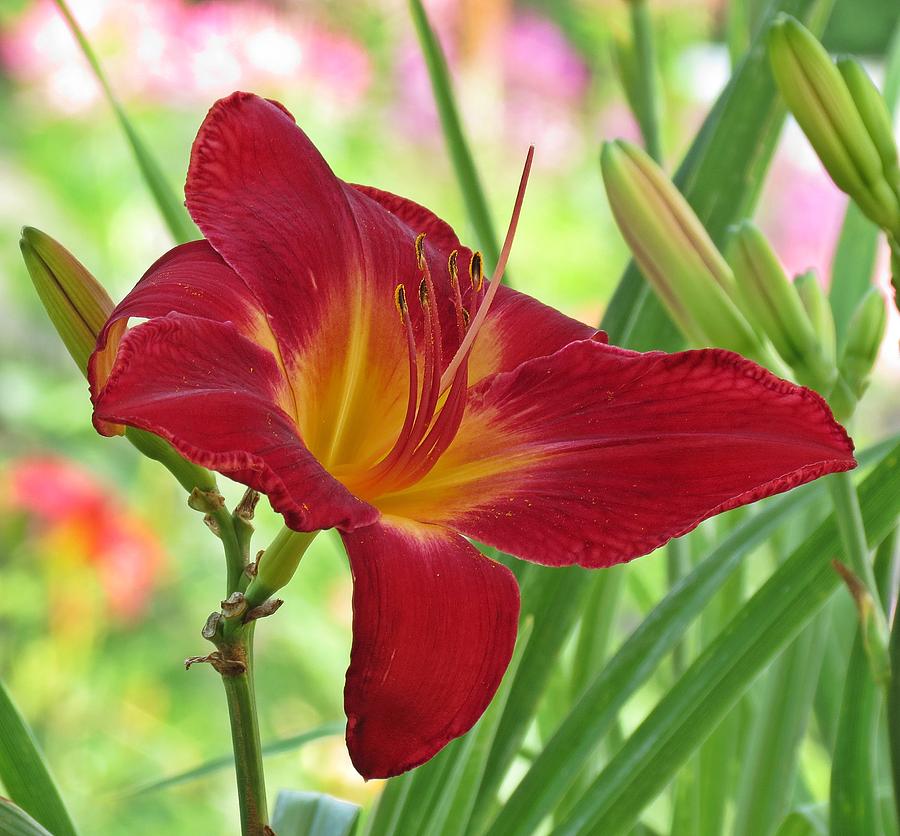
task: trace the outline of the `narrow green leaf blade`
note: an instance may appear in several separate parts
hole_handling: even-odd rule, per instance
[[[708,647],[630,737],[553,835],[595,832],[600,821],[604,833],[616,834],[633,824],[640,812],[672,779],[677,770],[698,747],[765,666],[823,606],[839,583],[829,559],[838,537],[833,513],[778,569],[738,613],[716,641]],[[892,529],[900,512],[900,447],[898,443],[863,484],[860,493],[869,545],[879,543]]]
[[[483,252],[491,269],[497,264],[500,252],[499,240],[495,232],[481,182],[465,136],[453,93],[449,70],[441,46],[429,21],[421,0],[410,0],[410,11],[424,56],[438,113],[451,159],[478,245]]]
[[[4,685],[0,681],[0,783],[12,801],[56,836],[75,836],[76,830],[38,744],[30,729],[16,707]]]
[[[788,517],[823,493],[814,486],[777,499],[739,526],[704,560],[671,591],[638,627],[591,683],[532,765],[491,826],[491,831],[511,836],[529,836],[555,807],[579,774],[581,766],[601,742],[627,699],[646,680],[715,593],[725,582],[745,555],[758,546]]]
[[[872,677],[863,634],[857,629],[845,679],[836,741],[832,765],[830,795],[830,831],[835,834],[857,832],[876,835],[882,832],[881,809],[879,798],[879,772],[876,753],[883,694]],[[874,568],[882,599],[889,607],[897,534],[895,529],[878,548]]]
[[[272,819],[272,829],[280,836],[352,836],[357,829],[360,813],[360,806],[324,794],[286,790],[282,790],[277,797]]]
[[[722,246],[727,238],[728,228],[740,218],[750,214],[769,164],[785,117],[785,109],[776,91],[762,39],[771,19],[780,12],[790,13],[818,35],[823,29],[834,0],[775,0],[750,50],[711,111],[674,178],[675,183],[683,193],[716,244]],[[633,261],[626,270],[603,318],[602,325],[614,343],[638,350],[657,348],[675,351],[684,342]]]
[[[794,811],[784,819],[777,831],[776,836],[828,836],[828,830],[824,819],[819,810],[811,809],[802,809]]]
[[[159,165],[139,135],[114,93],[94,51],[64,0],[55,0],[57,6],[81,49],[117,118],[135,157],[137,163],[165,223],[176,242],[181,243],[199,238],[200,234],[188,215],[184,206],[172,191]]]
[[[233,768],[234,760],[232,754],[212,759],[191,769],[136,787],[124,790],[120,795],[126,798],[160,791],[205,777],[216,772]],[[325,737],[339,735],[344,732],[344,724],[341,720],[322,725],[303,733],[271,742],[262,747],[263,756],[269,756],[300,748],[306,744]]]
[[[0,833],[4,836],[51,836],[53,835],[26,813],[7,799],[0,798]]]

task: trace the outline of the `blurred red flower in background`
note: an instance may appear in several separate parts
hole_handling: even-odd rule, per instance
[[[114,498],[113,493],[77,464],[55,456],[29,456],[11,461],[7,470],[5,492],[10,510],[25,513],[36,527],[36,534],[51,551],[63,550],[68,558],[94,568],[104,593],[110,615],[117,621],[132,622],[143,614],[164,561],[164,551],[150,528]]]

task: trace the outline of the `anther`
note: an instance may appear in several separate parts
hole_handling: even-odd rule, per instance
[[[404,285],[401,282],[395,289],[395,304],[402,318],[407,309],[406,294]]]
[[[469,271],[472,287],[475,292],[479,292],[482,287],[484,279],[483,268],[483,260],[482,255],[479,251],[475,251],[472,256],[469,267]]]
[[[428,303],[429,295],[428,287],[426,279],[423,278],[419,285],[419,296],[420,302],[423,307]]]
[[[416,258],[418,267],[420,270],[424,269],[425,264],[424,241],[426,233],[422,232],[416,237],[415,244]]]
[[[449,255],[448,264],[448,269],[451,283],[458,283],[458,251],[454,249]]]

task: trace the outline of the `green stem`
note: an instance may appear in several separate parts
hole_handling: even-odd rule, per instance
[[[216,526],[218,535],[222,542],[226,560],[227,577],[226,582],[226,598],[238,589],[246,567],[246,556],[235,531],[234,520],[231,513],[224,507],[211,515]]]
[[[220,644],[219,649],[224,661],[219,668],[226,694],[231,730],[242,830],[243,836],[266,836],[268,817],[265,782],[253,680],[252,650],[254,630],[252,624],[236,628],[233,640]]]
[[[879,683],[886,683],[890,668],[888,653],[888,630],[884,610],[881,605],[867,543],[858,496],[849,473],[837,473],[827,479],[831,494],[845,559],[863,587],[863,593],[868,596],[868,601],[857,600],[865,636],[866,648],[873,674]]]
[[[633,40],[636,71],[634,95],[634,108],[647,152],[658,164],[662,159],[662,151],[660,134],[659,101],[652,23],[650,19],[647,0],[630,0],[630,16]]]
[[[497,264],[500,253],[499,240],[495,232],[480,179],[466,139],[451,86],[450,73],[440,44],[431,26],[421,0],[410,0],[410,11],[425,60],[439,117],[451,159],[475,236],[486,257],[487,264],[493,269]],[[503,283],[509,283],[508,272],[503,279]]]

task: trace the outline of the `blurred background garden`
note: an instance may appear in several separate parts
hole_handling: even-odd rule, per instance
[[[225,578],[219,549],[170,475],[119,439],[102,439],[91,428],[88,390],[46,319],[18,253],[19,228],[35,224],[71,249],[118,300],[172,243],[109,105],[53,1],[0,0],[0,676],[34,727],[77,819],[89,834],[219,833],[237,829],[231,766],[157,789],[147,786],[229,754],[228,727],[217,676],[203,668],[184,672],[183,659],[205,651],[199,632]],[[241,88],[283,101],[342,178],[405,194],[437,211],[467,239],[468,219],[443,139],[424,62],[404,0],[314,1],[72,0],[70,5],[129,115],[180,193],[194,132],[213,100]],[[496,221],[505,221],[528,144],[536,145],[535,167],[509,270],[514,286],[586,322],[597,323],[629,258],[607,206],[597,160],[602,139],[641,137],[621,91],[613,47],[629,30],[624,0],[434,0],[425,4],[449,59],[468,138]],[[262,742],[288,741],[284,751],[267,757],[268,786],[316,789],[369,806],[381,782],[364,783],[351,767],[342,739],[342,685],[350,647],[350,576],[336,537],[320,536],[285,595],[285,608],[258,636]],[[730,73],[732,56],[744,53],[760,1],[660,0],[652,2],[664,103],[662,132],[666,169],[674,170]],[[760,199],[757,219],[791,274],[813,267],[827,284],[847,201],[831,182],[796,125],[788,122]],[[877,82],[900,14],[897,0],[840,0],[823,40],[829,49],[860,54]],[[883,357],[859,420],[858,447],[900,429],[895,311]],[[667,588],[664,562],[645,558],[629,567],[615,635],[625,636]],[[827,796],[829,761],[811,740],[801,753],[802,775],[813,797]],[[630,700],[621,718],[627,731],[667,687],[662,673]],[[260,546],[278,530],[273,513],[262,502],[257,515]],[[670,813],[663,799],[647,815],[665,831]],[[322,737],[297,747],[289,739],[322,726]],[[875,283],[888,285],[888,258],[879,254]],[[550,714],[558,695],[552,682],[545,700]],[[242,489],[228,485],[230,505]]]

